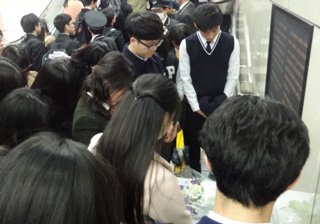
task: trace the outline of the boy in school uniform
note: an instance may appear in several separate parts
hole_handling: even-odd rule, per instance
[[[310,148],[309,143],[308,131],[302,120],[289,108],[281,103],[260,98],[256,96],[236,96],[228,99],[207,119],[199,136],[206,155],[205,160],[209,169],[213,172],[216,178],[217,189],[214,208],[200,220],[199,224],[243,224],[254,223],[265,224],[270,223],[273,208],[276,200],[285,191],[293,187],[299,178],[302,169],[309,155]]]
[[[215,4],[209,3],[198,6],[194,12],[194,22],[198,31],[181,42],[180,47],[180,58],[177,85],[178,89],[182,90],[187,99],[185,115],[185,124],[184,131],[186,144],[189,145],[190,153],[190,166],[201,173],[200,158],[200,147],[198,139],[198,133],[207,117],[227,98],[234,94],[239,74],[239,44],[237,39],[233,36],[220,30],[220,26],[222,22],[222,13]]]

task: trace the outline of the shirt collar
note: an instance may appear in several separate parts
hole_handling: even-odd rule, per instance
[[[204,45],[205,47],[207,45],[207,41],[202,35],[200,31],[197,31],[198,35],[199,36],[201,41]],[[219,37],[221,33],[221,29],[219,32],[210,44],[211,46],[216,42]]]
[[[213,211],[210,211],[208,215],[209,218],[215,221],[220,223],[237,224],[253,224],[253,223],[243,222],[238,221],[229,219],[229,218],[224,217],[218,214]],[[255,224],[271,224],[269,223],[254,223]]]

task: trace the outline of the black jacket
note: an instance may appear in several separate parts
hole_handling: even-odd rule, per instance
[[[194,26],[193,17],[193,12],[195,8],[195,5],[190,0],[183,8],[176,12],[175,17],[175,19],[182,23],[184,23],[188,25],[193,32],[197,31],[196,30]]]
[[[31,66],[31,70],[39,71],[41,67],[43,57],[46,52],[46,49],[43,41],[42,41],[37,37],[31,34],[27,34],[23,41],[21,43],[22,48],[25,50],[27,57]]]
[[[50,50],[53,50],[64,49],[68,55],[70,55],[77,49],[81,46],[79,42],[75,40],[72,40],[69,36],[69,35],[63,33],[59,33],[56,38],[54,42],[50,45]]]

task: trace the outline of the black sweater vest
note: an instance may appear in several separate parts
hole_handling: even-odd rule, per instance
[[[214,97],[222,93],[224,89],[226,83],[226,79],[228,74],[229,60],[231,54],[234,48],[234,37],[222,31],[221,30],[221,35],[217,38],[217,43],[213,49],[213,51],[208,54],[205,50],[206,46],[202,46],[202,41],[198,38],[197,33],[193,34],[186,39],[186,44],[187,52],[189,56],[190,60],[190,75],[192,79],[192,83],[194,87],[197,94],[198,99],[204,96],[209,96]]]

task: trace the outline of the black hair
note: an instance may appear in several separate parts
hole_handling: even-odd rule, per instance
[[[298,177],[304,164],[309,154],[309,144],[308,131],[302,120],[288,107],[280,103],[262,99],[255,96],[237,96],[228,99],[208,118],[204,125],[200,136],[203,148],[205,151],[217,181],[217,187],[225,196],[240,203],[245,206],[249,207],[253,206],[258,207],[264,206],[271,202],[276,200]]]
[[[1,52],[1,56],[2,56],[9,59],[15,63],[22,71],[26,72],[29,68],[29,62],[26,54],[24,50],[21,46],[13,44],[6,46]]]
[[[37,26],[38,25],[40,21],[39,17],[34,14],[35,13],[29,13],[31,14],[24,15],[21,19],[20,23],[22,27],[24,32],[27,33],[31,33],[35,30],[35,26]]]
[[[81,0],[84,6],[88,6],[91,5],[91,2],[95,2],[94,3],[98,1],[96,0]]]
[[[0,167],[0,223],[12,224],[21,223],[71,224],[92,224],[121,223],[122,219],[122,201],[120,193],[120,186],[111,166],[107,163],[89,152],[84,145],[71,140],[62,138],[52,133],[39,133],[34,136],[26,140],[12,150],[1,160]]]
[[[64,8],[68,7],[68,4],[69,0],[64,0],[63,5]]]
[[[182,40],[186,38],[192,34],[191,30],[190,30],[189,26],[183,23],[179,23],[172,26],[169,31],[169,37],[171,44],[172,42],[172,41],[177,45],[179,46]]]
[[[147,171],[151,163],[156,152],[160,154],[161,152],[162,141],[159,137],[162,127],[165,114],[168,113],[172,118],[178,112],[180,100],[175,86],[171,80],[164,76],[159,74],[146,74],[137,78],[133,84],[131,90],[126,94],[106,128],[97,147],[97,153],[101,155],[106,159],[114,166],[124,188],[123,190],[124,200],[125,222],[129,224],[134,223],[144,223],[143,212],[143,201],[144,183]]]
[[[15,63],[8,59],[3,57],[0,57],[0,102],[8,93],[17,88],[23,87],[26,83],[26,81],[21,70]]]
[[[41,32],[40,33],[38,36],[38,38],[44,41],[46,36],[46,34],[50,34],[49,29],[47,23],[45,19],[40,19]]]
[[[39,89],[41,92],[41,96],[47,101],[50,106],[50,129],[58,132],[66,136],[71,136],[71,123],[77,100],[78,94],[74,88],[74,82],[73,77],[70,72],[69,64],[67,59],[56,58],[56,59],[49,60],[42,66],[31,87],[33,89]]]
[[[1,29],[0,30],[0,36],[3,37],[3,33]]]
[[[65,31],[65,26],[69,24],[72,19],[70,15],[68,14],[63,13],[58,15],[54,18],[54,19],[53,23],[55,27],[60,33],[64,33]]]
[[[101,102],[106,102],[107,99],[109,99],[109,95],[111,90],[117,90],[128,89],[133,81],[133,72],[127,59],[119,52],[114,51],[107,54],[101,59],[97,65],[93,67],[92,72],[87,78],[84,84],[84,91],[88,91],[92,93],[94,97],[93,98],[96,104],[101,104]]]
[[[115,10],[113,8],[109,7],[108,7],[104,9],[103,8],[102,13],[106,16],[107,22],[106,26],[109,27],[111,26],[113,19],[115,15]]]
[[[146,12],[142,13],[133,13],[128,16],[126,20],[126,30],[128,33],[129,37],[134,37],[141,40],[157,40],[162,38],[163,36],[163,25],[159,17],[155,14],[151,12]]]
[[[25,88],[20,88],[14,90],[10,93],[1,101],[0,106],[0,145],[4,145],[10,148],[15,146],[35,133],[46,129],[48,122],[48,105],[41,99],[39,94],[31,89]]]
[[[208,3],[206,4],[202,4],[197,7],[194,11],[193,14],[193,18],[196,25],[198,29],[204,32],[205,32],[216,27],[221,25],[222,23],[222,15],[221,11],[216,4],[212,3]]]

